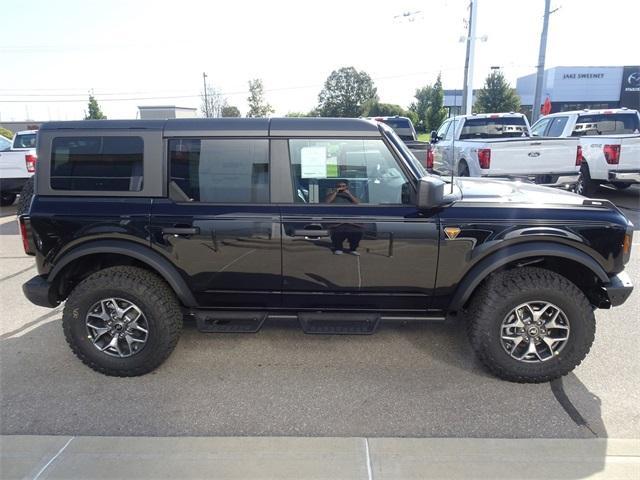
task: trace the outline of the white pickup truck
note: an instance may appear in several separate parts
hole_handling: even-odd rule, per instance
[[[532,135],[549,138],[578,138],[583,157],[576,188],[577,193],[584,195],[592,195],[600,184],[609,183],[619,189],[623,189],[640,182],[640,114],[635,110],[621,108],[602,110],[586,110],[554,113],[544,117],[537,121],[532,128]]]
[[[480,177],[500,177],[530,179],[540,184],[557,185],[567,185],[576,181],[579,171],[581,156],[578,147],[578,139],[548,139],[532,138],[527,117],[518,113],[496,113],[492,114],[476,114],[448,118],[437,131],[431,133],[432,151],[432,171],[441,175],[450,175]]]
[[[13,204],[17,196],[21,191],[28,179],[34,175],[36,163],[36,139],[37,131],[30,130],[18,132],[14,137],[10,148],[0,151],[0,206],[7,206]]]

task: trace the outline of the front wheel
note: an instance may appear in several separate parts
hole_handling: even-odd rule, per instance
[[[178,340],[182,325],[182,314],[174,292],[160,277],[146,270],[134,267],[119,266],[104,269],[89,276],[77,285],[67,299],[63,314],[63,327],[66,339],[73,351],[80,360],[93,369],[106,375],[127,377],[145,374],[155,369],[170,355]]]
[[[536,383],[549,381],[567,374],[580,364],[590,349],[595,335],[595,319],[592,307],[583,293],[568,279],[554,272],[538,268],[526,267],[493,274],[474,295],[469,308],[469,335],[471,344],[478,357],[492,373],[501,378],[511,381],[525,383]]]

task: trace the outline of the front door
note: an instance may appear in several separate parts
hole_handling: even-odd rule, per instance
[[[154,200],[152,208],[151,230],[153,247],[177,266],[201,306],[267,309],[281,306],[281,248],[279,208],[269,204],[269,144],[267,139],[169,139],[169,199]]]
[[[437,218],[423,215],[411,202],[411,186],[407,175],[381,139],[290,139],[289,144],[293,197],[290,204],[281,205],[283,253],[283,306],[299,310],[363,309],[419,313],[426,312],[435,282],[438,245]]]

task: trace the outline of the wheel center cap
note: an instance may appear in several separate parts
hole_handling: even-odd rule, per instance
[[[123,325],[119,323],[115,325],[115,329],[118,331],[121,331],[123,329]]]
[[[530,327],[529,326],[528,333],[529,335],[533,337],[538,336],[539,332],[539,331],[538,327],[534,326]]]

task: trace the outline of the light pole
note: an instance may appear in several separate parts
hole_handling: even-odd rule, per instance
[[[206,119],[210,117],[209,111],[208,96],[207,89],[207,85],[206,78],[207,80],[207,75],[204,71],[203,74],[203,79],[204,93],[205,109],[205,113]]]
[[[549,18],[550,14],[558,10],[559,7],[550,12],[550,0],[545,0],[545,12],[543,22],[543,26],[540,43],[539,56],[537,68],[536,82],[533,102],[532,107],[532,124],[539,118],[540,114],[542,92],[544,77],[544,73],[546,49]]]
[[[478,0],[470,0],[469,8],[470,10],[469,19],[468,34],[466,38],[462,36],[461,41],[466,41],[467,43],[465,62],[463,91],[462,102],[462,109],[466,115],[472,114],[473,98],[473,76],[474,64],[475,42],[478,38],[476,35]],[[481,41],[486,42],[487,36],[478,37]]]

